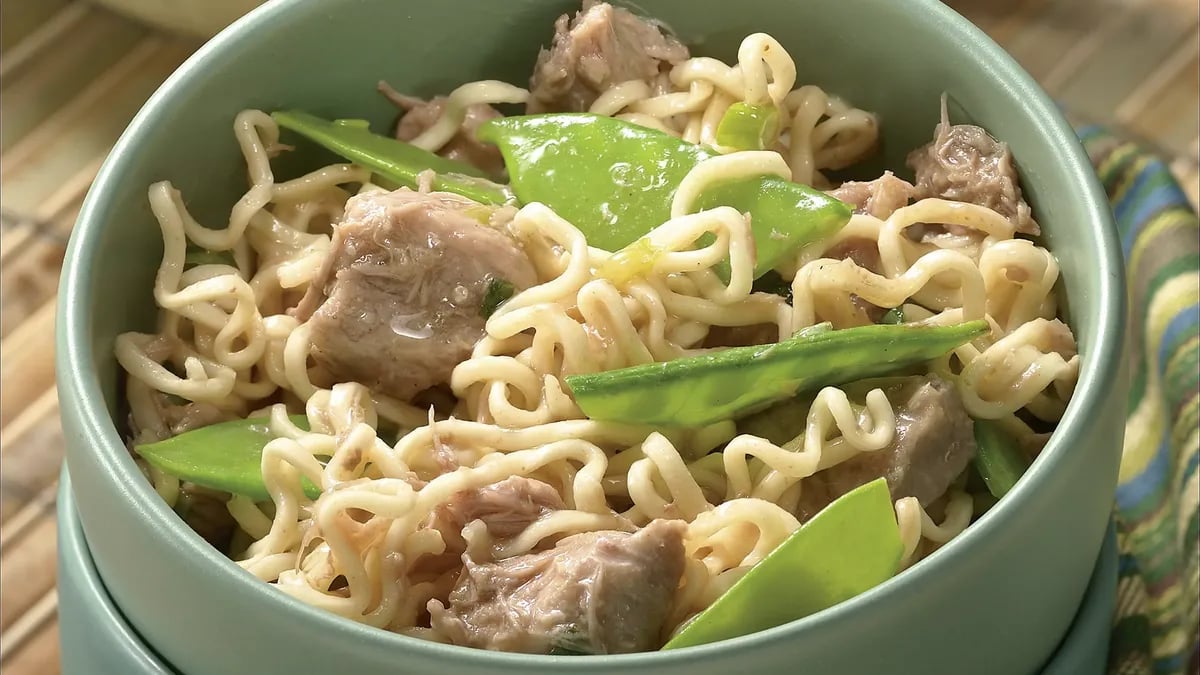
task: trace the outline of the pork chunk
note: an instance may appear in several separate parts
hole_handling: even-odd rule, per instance
[[[551,47],[540,52],[531,81],[531,99],[527,106],[527,113],[554,112],[586,112],[599,95],[615,84],[638,79],[651,83],[658,75],[690,57],[687,47],[661,30],[659,26],[624,9],[594,0],[586,0],[581,11],[572,20],[563,14],[555,23],[555,33]]]
[[[878,451],[862,453],[849,460],[824,470],[804,480],[798,516],[803,520],[809,519],[838,497],[877,478],[885,477],[893,499],[913,496],[926,507],[943,495],[955,479],[964,471],[976,452],[973,421],[968,415],[955,387],[932,375],[908,390],[912,393],[895,409],[897,427],[893,443]]]
[[[338,381],[356,381],[375,391],[407,401],[423,390],[448,380],[453,368],[468,357],[472,348],[483,335],[485,320],[480,310],[487,289],[493,280],[504,279],[519,291],[537,283],[534,268],[516,242],[503,232],[479,223],[477,211],[486,207],[449,193],[420,193],[405,189],[389,193],[375,192],[355,196],[347,202],[344,218],[335,226],[331,252],[303,300],[292,313],[311,328],[312,358]]]
[[[850,259],[856,266],[881,274],[882,267],[878,244],[876,240],[863,237],[850,237],[834,245],[825,252],[823,257],[834,259]]]
[[[424,557],[415,566],[419,573],[442,573],[461,566],[461,556],[468,546],[463,534],[465,526],[473,521],[482,521],[490,536],[497,541],[517,536],[533,523],[551,512],[565,508],[565,504],[556,490],[546,483],[521,476],[513,476],[500,482],[456,493],[446,502],[434,510],[424,525],[440,532],[446,547],[442,553]]]
[[[478,141],[475,133],[484,122],[503,116],[489,105],[480,103],[468,106],[459,132],[437,153],[446,158],[467,163],[491,175],[500,176],[505,168],[502,156],[496,146]],[[405,112],[397,122],[394,136],[399,140],[411,141],[436,123],[445,111],[446,97],[438,96],[428,101],[401,94],[382,81],[379,85],[380,92]]]
[[[851,237],[836,244],[824,253],[824,257],[836,259],[849,259],[857,266],[871,271],[877,274],[882,273],[882,268],[878,244],[876,240],[862,237]],[[865,321],[869,323],[879,323],[887,312],[887,308],[880,307],[868,302],[857,295],[851,293],[850,298],[851,302],[861,313]]]
[[[915,187],[906,181],[897,177],[890,171],[886,171],[883,175],[873,181],[849,181],[830,191],[830,195],[850,205],[856,214],[868,214],[886,221],[897,209],[907,206],[914,193]]]
[[[472,490],[464,490],[456,494],[435,513],[442,527],[460,531],[468,523],[481,519],[486,525],[491,536],[498,538],[514,537],[548,512],[566,508],[557,490],[544,482],[520,476],[513,476],[503,481]]]
[[[683,521],[655,520],[634,534],[612,531],[584,533],[564,538],[554,549],[493,562],[477,562],[464,555],[465,570],[449,597],[449,607],[436,600],[429,602],[432,626],[457,644],[487,649],[531,653],[548,653],[552,650],[600,654],[646,651],[660,647],[660,633],[684,570]]]
[[[907,164],[915,173],[915,189],[917,199],[931,197],[975,204],[989,208],[1009,219],[1017,232],[1033,235],[1040,234],[1040,228],[1033,218],[1030,207],[1022,197],[1018,174],[1008,145],[995,139],[983,128],[971,125],[953,125],[949,123],[947,109],[943,100],[941,121],[936,128],[933,142],[908,154]]]

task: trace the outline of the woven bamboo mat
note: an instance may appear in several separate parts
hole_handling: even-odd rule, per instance
[[[0,668],[12,675],[59,672],[55,579],[55,491],[64,448],[53,378],[53,321],[57,283],[66,243],[85,192],[109,149],[145,98],[198,46],[194,40],[163,34],[79,0],[5,0],[0,7],[0,587]],[[1195,202],[1200,200],[1197,170],[1200,141],[1197,131],[1200,37],[1195,0],[954,0],[950,4],[980,25],[1011,51],[1077,118],[1115,125],[1163,151]]]

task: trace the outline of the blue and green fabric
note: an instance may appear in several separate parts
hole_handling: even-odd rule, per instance
[[[1198,217],[1164,162],[1151,152],[1092,125],[1078,131],[1110,199],[1123,248],[1129,288],[1129,362],[1132,378],[1126,433],[1115,510],[1120,556],[1117,606],[1110,646],[1109,675],[1165,675],[1196,671],[1200,664],[1197,635],[1200,630],[1200,475],[1197,470],[1200,453],[1200,227]]]

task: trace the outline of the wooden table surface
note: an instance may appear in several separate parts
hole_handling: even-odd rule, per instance
[[[68,238],[83,197],[100,164],[125,125],[154,89],[199,45],[195,39],[163,34],[80,0],[5,0],[0,10],[0,516],[0,666],[7,675],[59,672],[55,579],[55,491],[64,448],[53,378],[53,317],[59,272]],[[1160,149],[1195,202],[1198,194],[1200,40],[1196,0],[955,0],[949,3],[994,36],[1078,119],[1109,124]]]

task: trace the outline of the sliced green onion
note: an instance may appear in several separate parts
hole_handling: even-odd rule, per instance
[[[998,500],[1014,487],[1029,465],[1016,440],[1010,435],[996,422],[987,420],[974,420],[974,431],[977,447],[977,454],[974,460],[975,466],[991,494]]]
[[[363,120],[341,119],[329,121],[298,110],[272,112],[272,117],[279,126],[301,135],[332,152],[372,171],[381,186],[391,189],[401,186],[417,188],[423,171],[432,170],[435,174],[432,180],[432,189],[455,193],[482,204],[505,204],[514,200],[509,187],[488,180],[483,171],[467,163],[448,159],[396,139],[371,133],[368,122]]]
[[[772,105],[761,106],[738,102],[730,106],[718,125],[716,140],[718,145],[743,150],[760,150],[769,149],[777,139],[780,127],[778,109]]]
[[[491,220],[497,209],[495,207],[481,204],[464,208],[462,213],[482,225],[487,226],[491,225]]]
[[[488,284],[481,307],[481,315],[488,319],[502,304],[510,299],[516,290],[511,283],[503,279],[497,278],[492,278]]]
[[[578,629],[573,627],[555,639],[552,643],[548,654],[552,656],[579,656],[592,655],[593,653],[587,645],[585,637],[579,635]]]
[[[898,307],[888,310],[879,321],[880,324],[898,325],[905,322],[904,314],[902,309]]]
[[[648,275],[653,269],[655,263],[662,253],[660,249],[654,246],[650,240],[645,238],[641,238],[616,252],[608,259],[602,263],[597,271],[598,276],[609,280],[619,287],[623,287],[635,278]]]
[[[236,263],[232,251],[213,251],[201,248],[189,246],[185,256],[185,269],[189,269],[196,266],[205,265],[225,265],[236,267]]]

